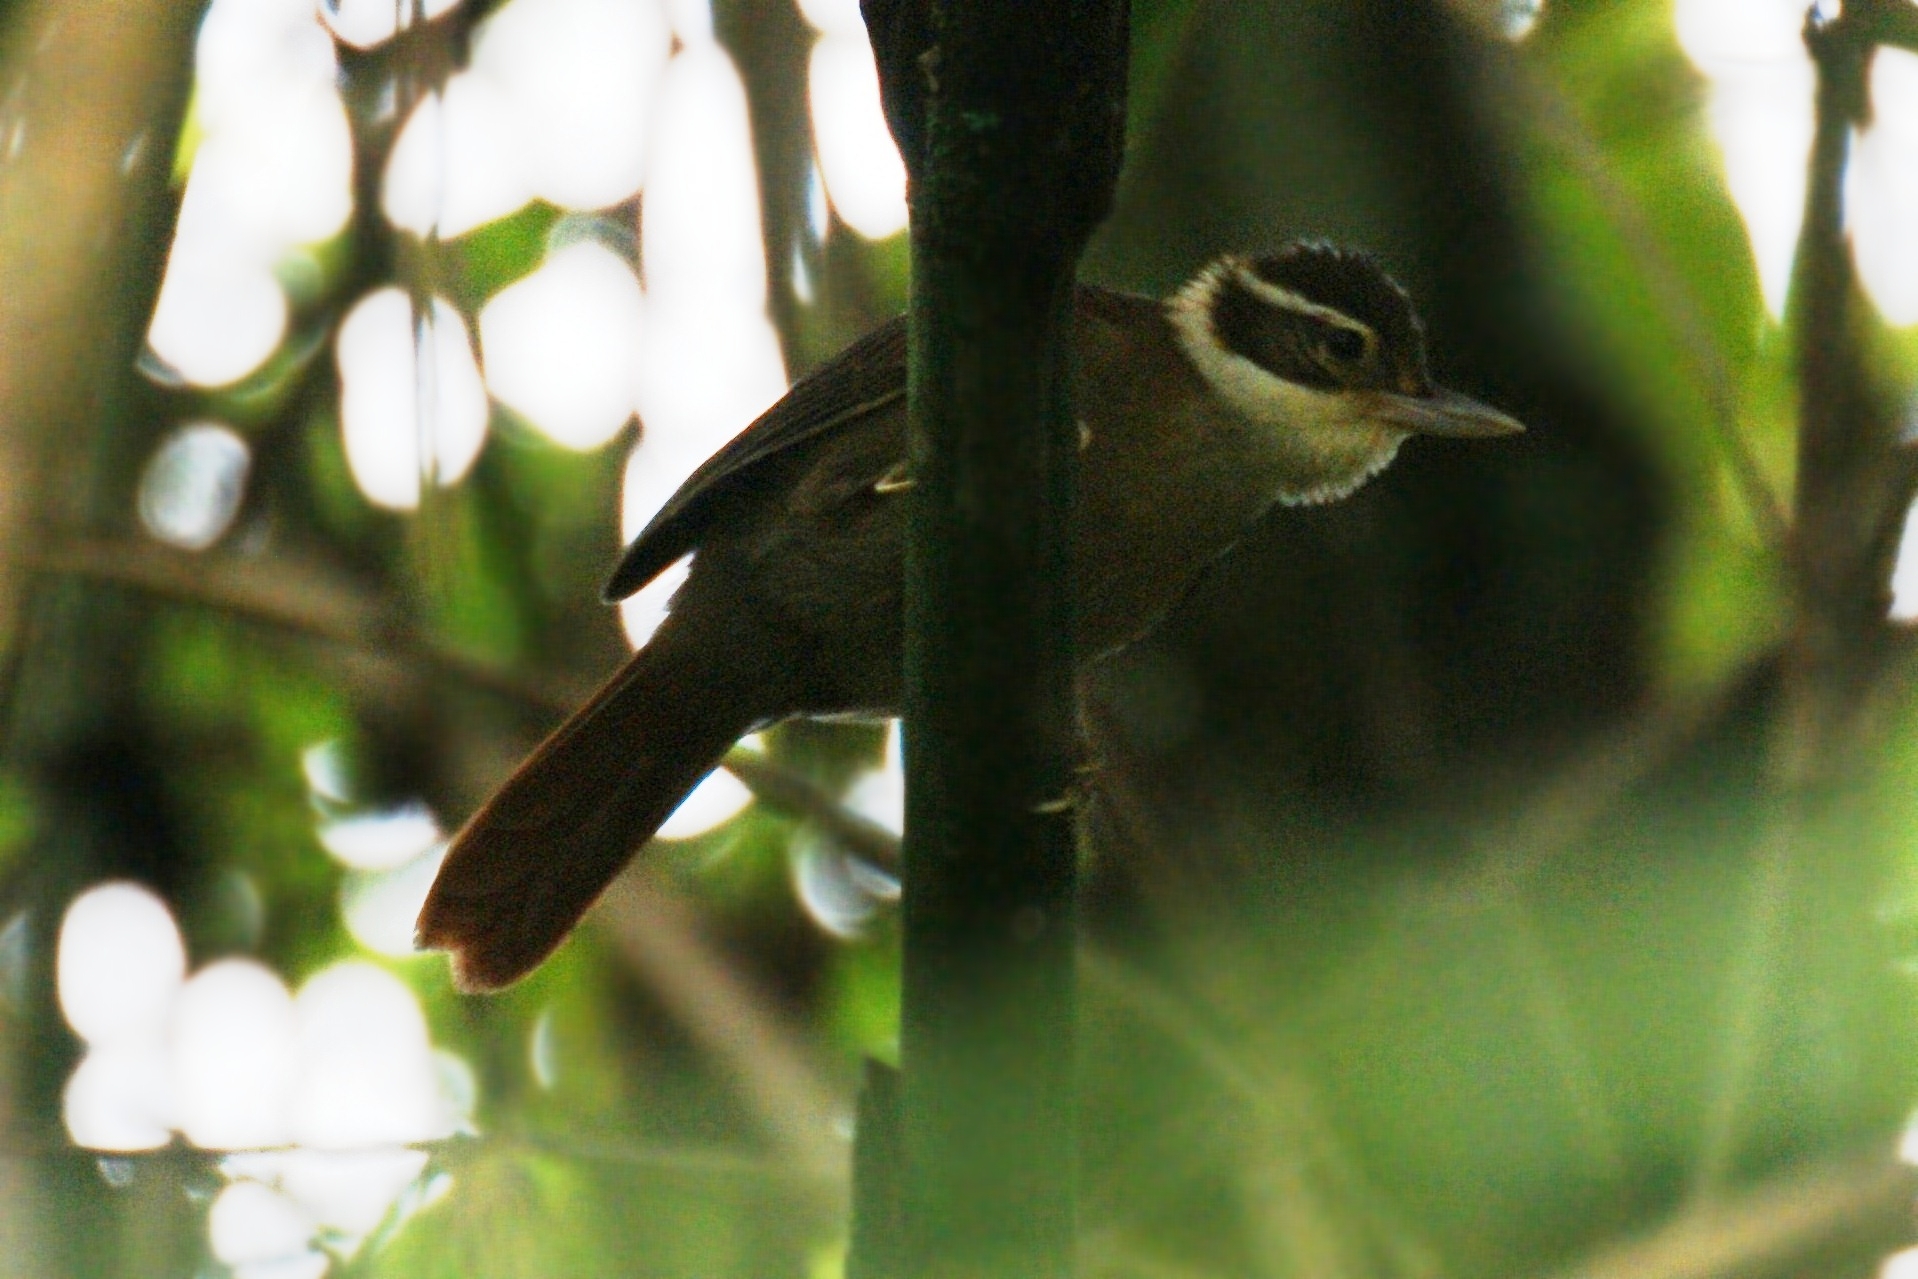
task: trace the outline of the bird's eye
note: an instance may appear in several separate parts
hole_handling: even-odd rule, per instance
[[[1333,327],[1324,338],[1324,349],[1333,361],[1342,364],[1354,364],[1362,361],[1366,353],[1367,345],[1364,335],[1355,330],[1343,327]]]

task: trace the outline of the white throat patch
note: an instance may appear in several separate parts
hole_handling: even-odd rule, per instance
[[[1339,314],[1258,278],[1243,257],[1225,256],[1208,265],[1165,304],[1181,348],[1201,377],[1229,406],[1258,426],[1269,429],[1297,477],[1276,493],[1277,501],[1291,506],[1331,502],[1349,495],[1390,464],[1408,433],[1356,415],[1351,397],[1285,380],[1228,348],[1219,335],[1214,316],[1219,293],[1229,279],[1242,285],[1264,301],[1315,315],[1346,328],[1351,323]]]

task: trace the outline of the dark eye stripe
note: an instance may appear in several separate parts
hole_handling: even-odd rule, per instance
[[[1342,364],[1356,366],[1366,359],[1372,344],[1368,343],[1366,334],[1346,326],[1327,324],[1323,343],[1329,355]]]
[[[1214,304],[1214,324],[1222,345],[1228,350],[1289,381],[1328,390],[1339,388],[1342,382],[1311,355],[1314,344],[1323,342],[1322,322],[1295,312],[1282,310],[1261,299],[1236,280],[1226,280]]]
[[[1344,251],[1323,244],[1297,243],[1254,259],[1248,264],[1258,279],[1348,317],[1371,332],[1377,341],[1369,364],[1358,379],[1360,383],[1410,394],[1428,394],[1432,387],[1426,365],[1422,327],[1407,295],[1376,261],[1364,254]]]
[[[1238,280],[1225,280],[1214,303],[1213,319],[1222,346],[1285,380],[1324,390],[1363,386],[1385,387],[1396,380],[1391,370],[1379,367],[1377,337],[1356,321],[1344,323],[1309,312],[1291,309],[1258,294]]]

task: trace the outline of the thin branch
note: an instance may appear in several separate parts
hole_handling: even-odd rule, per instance
[[[1780,1273],[1841,1238],[1861,1253],[1877,1238],[1889,1249],[1908,1236],[1912,1199],[1918,1185],[1912,1169],[1893,1160],[1889,1149],[1875,1147],[1844,1161],[1800,1167],[1728,1198],[1696,1202],[1649,1236],[1595,1253],[1552,1279],[1712,1279]]]
[[[525,674],[424,639],[406,624],[395,622],[363,589],[318,565],[279,558],[255,560],[219,555],[196,555],[149,542],[95,541],[68,543],[24,560],[28,571],[73,576],[131,587],[165,599],[211,610],[299,637],[349,648],[367,659],[408,663],[513,702],[538,720],[556,719],[572,711],[590,695],[592,682],[564,673]],[[813,821],[853,854],[891,871],[899,865],[899,837],[838,803],[819,783],[762,752],[737,747],[721,762],[770,809]]]
[[[1866,924],[1865,904],[1850,899],[1835,912],[1809,891],[1806,830],[1832,800],[1839,767],[1861,740],[1860,711],[1874,701],[1882,672],[1900,650],[1886,621],[1890,572],[1918,470],[1899,444],[1897,413],[1871,367],[1873,318],[1863,299],[1843,215],[1844,178],[1852,136],[1869,116],[1868,69],[1880,39],[1909,27],[1913,14],[1906,0],[1848,0],[1837,19],[1808,14],[1803,36],[1816,70],[1814,129],[1803,221],[1795,257],[1788,314],[1798,381],[1798,457],[1789,553],[1794,625],[1785,652],[1783,710],[1771,743],[1769,770],[1777,808],[1755,851],[1743,943],[1735,956],[1693,1196],[1707,1206],[1723,1193],[1747,1149],[1744,1123],[1791,972],[1784,959],[1796,933],[1817,929],[1839,937]]]
[[[1523,117],[1527,129],[1554,144],[1605,210],[1612,226],[1626,243],[1639,278],[1649,287],[1653,303],[1672,331],[1705,396],[1710,415],[1711,436],[1767,548],[1782,555],[1789,542],[1789,522],[1785,507],[1754,455],[1742,425],[1735,379],[1690,287],[1636,199],[1614,175],[1612,166],[1566,94],[1522,59],[1513,59],[1515,74],[1498,82],[1509,102]]]
[[[651,992],[657,993],[705,1051],[724,1067],[767,1132],[805,1170],[830,1170],[835,1178],[844,1179],[849,1151],[834,1129],[850,1115],[850,1101],[823,1081],[804,1042],[701,936],[687,902],[661,884],[650,867],[621,877],[596,909],[622,955]]]
[[[580,704],[591,691],[585,683],[565,677],[524,677],[493,663],[423,639],[377,604],[368,593],[318,564],[284,559],[249,559],[220,555],[194,555],[154,543],[114,540],[68,542],[27,558],[29,570],[124,585],[160,597],[204,607],[305,638],[320,639],[381,659],[413,661],[443,675],[498,695],[546,715],[561,715]]]
[[[896,872],[900,862],[900,838],[888,829],[852,811],[812,779],[753,749],[738,747],[727,753],[721,764],[750,789],[756,798],[773,809],[811,820],[850,853],[877,866]]]
[[[1866,30],[1870,40],[1881,46],[1889,46],[1918,52],[1918,7],[1909,0],[1846,0],[1845,9],[1856,11],[1856,19]]]
[[[1796,609],[1792,674],[1797,696],[1794,758],[1781,761],[1788,775],[1823,775],[1817,761],[1837,740],[1884,655],[1890,578],[1903,521],[1918,475],[1911,451],[1899,446],[1899,409],[1875,376],[1867,351],[1875,325],[1861,292],[1843,213],[1843,185],[1852,134],[1869,119],[1868,70],[1879,40],[1911,27],[1913,7],[1904,0],[1851,0],[1835,20],[1808,19],[1804,37],[1816,67],[1815,125],[1804,217],[1793,270],[1790,315],[1799,385],[1799,450],[1791,561]]]

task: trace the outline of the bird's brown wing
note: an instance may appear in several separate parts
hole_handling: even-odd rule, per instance
[[[872,331],[822,368],[797,383],[787,395],[698,468],[673,495],[626,550],[602,591],[608,603],[631,595],[674,562],[697,547],[709,515],[724,497],[746,484],[759,464],[831,429],[894,403],[906,394],[906,321],[902,315]]]

